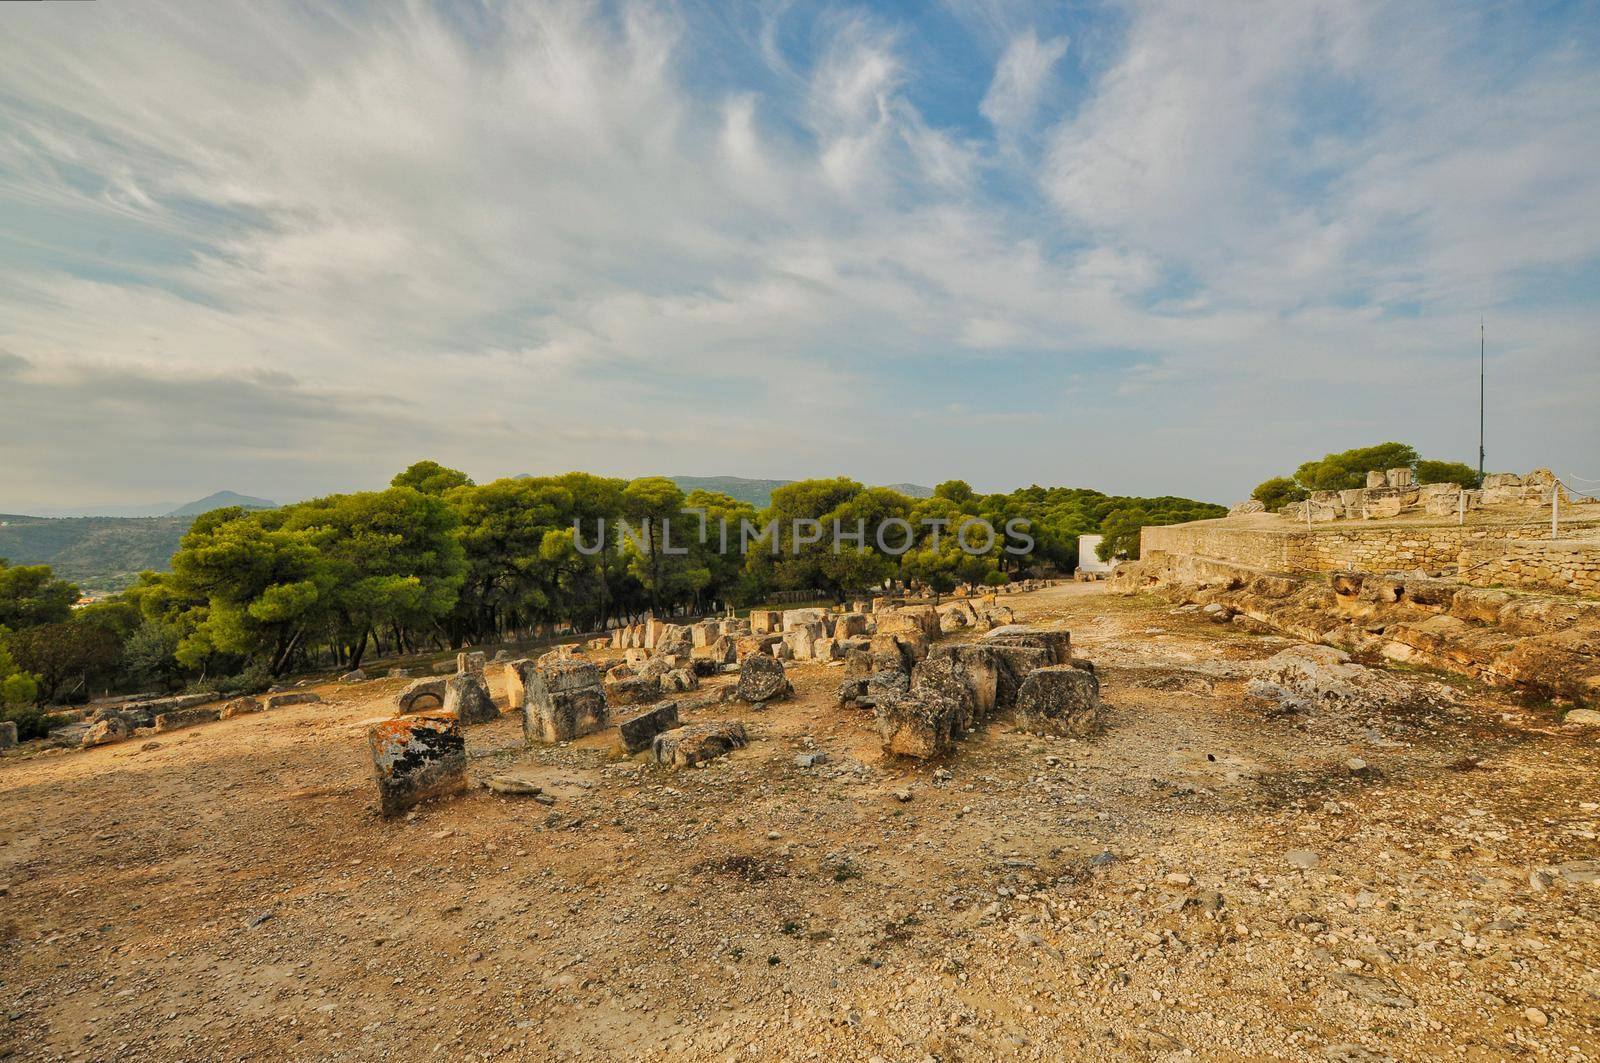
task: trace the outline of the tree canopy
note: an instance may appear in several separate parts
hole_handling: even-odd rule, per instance
[[[1262,503],[1269,511],[1277,511],[1287,504],[1303,500],[1313,491],[1356,489],[1366,487],[1367,473],[1398,468],[1412,468],[1417,484],[1457,483],[1465,487],[1477,486],[1477,472],[1463,463],[1421,459],[1413,446],[1397,442],[1387,442],[1325,455],[1323,458],[1302,463],[1291,477],[1277,476],[1265,480],[1254,489],[1251,496]]]
[[[234,675],[264,686],[272,677],[313,666],[357,667],[368,654],[525,639],[542,632],[595,630],[645,614],[700,613],[762,601],[778,591],[809,591],[840,600],[897,578],[924,581],[943,593],[961,584],[999,584],[1028,571],[1074,566],[1079,535],[1101,531],[1108,551],[1137,557],[1140,527],[1221,515],[1222,507],[1186,499],[1120,497],[1089,490],[1034,486],[1003,494],[981,494],[964,481],[948,480],[923,500],[840,476],[800,481],[777,488],[765,510],[713,490],[686,493],[666,478],[615,479],[583,473],[502,479],[483,484],[432,461],[417,461],[382,490],[332,495],[268,510],[228,507],[201,514],[183,536],[168,573],[147,572],[116,598],[73,610],[79,592],[44,566],[0,567],[0,621],[12,628],[0,669],[0,696],[27,701],[65,697],[88,686],[169,687]]]

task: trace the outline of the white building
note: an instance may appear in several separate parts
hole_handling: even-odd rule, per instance
[[[1102,579],[1111,573],[1118,561],[1103,562],[1099,558],[1096,551],[1104,536],[1099,535],[1081,535],[1078,540],[1078,559],[1076,578],[1080,580]]]

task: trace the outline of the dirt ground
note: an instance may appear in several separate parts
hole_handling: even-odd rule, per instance
[[[835,705],[839,668],[790,666],[798,696],[757,713],[736,703],[700,709],[688,719],[741,718],[755,740],[714,766],[677,772],[611,755],[602,738],[524,751],[516,717],[469,730],[473,776],[526,771],[558,798],[554,807],[481,789],[388,823],[376,817],[363,735],[404,681],[322,687],[326,700],[93,750],[0,760],[0,1057],[58,1059],[714,1059],[923,1060],[1161,1058],[1370,1060],[1600,1058],[1600,867],[1571,863],[1600,856],[1596,739],[1499,693],[1462,688],[1454,707],[1407,713],[1328,709],[1306,717],[1266,717],[1213,664],[1266,657],[1291,643],[1219,627],[1152,597],[1120,598],[1080,583],[1010,599],[1020,618],[1070,628],[1075,653],[1098,663],[1110,726],[1092,741],[1041,740],[996,721],[942,765],[884,762],[865,715]],[[801,768],[797,753],[825,750],[826,762]]]

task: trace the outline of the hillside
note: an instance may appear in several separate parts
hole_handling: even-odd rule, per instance
[[[0,555],[16,565],[50,564],[60,577],[70,579],[86,591],[115,591],[130,585],[142,569],[166,570],[171,557],[192,520],[190,516],[142,518],[90,517],[49,518],[20,515],[0,515]]]
[[[173,517],[194,516],[216,509],[237,506],[249,509],[274,509],[278,507],[278,503],[265,499],[241,494],[228,490],[222,490],[174,509],[165,515]]]
[[[694,476],[674,476],[670,477],[685,493],[697,490],[721,493],[761,508],[766,507],[770,502],[772,491],[794,482],[790,480],[770,480],[725,476],[700,477]],[[883,485],[913,498],[925,498],[933,496],[933,489],[915,484],[902,483]]]

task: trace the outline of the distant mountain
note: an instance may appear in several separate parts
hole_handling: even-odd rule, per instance
[[[884,486],[912,498],[931,498],[934,494],[934,489],[925,486],[908,483],[882,485]]]
[[[244,495],[228,490],[224,490],[175,508],[164,515],[173,517],[196,516],[215,509],[238,506],[248,509],[278,509],[278,503],[265,499]]]
[[[765,480],[726,476],[716,477],[674,476],[669,478],[686,492],[701,490],[725,494],[737,500],[747,502],[759,509],[767,506],[770,502],[772,491],[796,481],[788,480]],[[914,498],[927,498],[933,495],[933,489],[915,484],[902,483],[883,486]]]
[[[672,480],[686,493],[698,490],[723,494],[761,509],[769,505],[772,491],[794,481],[784,480],[767,480],[725,476],[702,477],[690,476],[672,476]]]

